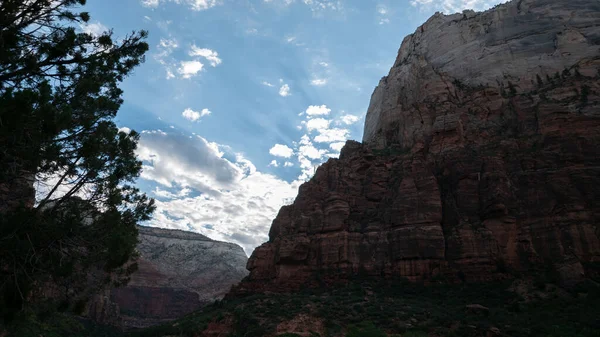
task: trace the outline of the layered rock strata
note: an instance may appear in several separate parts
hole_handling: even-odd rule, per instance
[[[287,290],[328,278],[343,279],[358,275],[407,278],[414,281],[428,281],[440,277],[456,281],[486,280],[534,270],[550,270],[568,285],[585,276],[600,259],[600,20],[600,2],[583,0],[515,0],[482,13],[468,12],[446,16],[438,13],[404,40],[389,75],[383,78],[373,93],[366,119],[363,143],[348,141],[340,156],[322,165],[310,181],[301,186],[295,202],[281,209],[270,230],[269,241],[256,249],[248,262],[249,276],[236,291]]]
[[[237,283],[249,273],[245,268],[247,257],[241,247],[236,244],[216,241],[197,233],[146,227],[139,227],[139,242],[137,248],[140,254],[137,271],[132,274],[129,283],[125,286],[111,289],[106,293],[98,295],[91,304],[90,316],[98,321],[122,326],[126,328],[138,328],[154,325],[181,317],[221,298],[230,290],[231,286]]]

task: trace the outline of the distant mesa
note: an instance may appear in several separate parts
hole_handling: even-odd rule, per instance
[[[236,244],[216,241],[200,234],[185,231],[147,227],[139,227],[139,242],[137,248],[141,257],[137,260],[138,270],[132,275],[129,283],[125,287],[112,288],[97,296],[91,301],[88,314],[96,321],[129,328],[143,328],[179,318],[221,298],[230,290],[231,286],[237,283],[249,273],[245,268],[247,257],[242,248]]]

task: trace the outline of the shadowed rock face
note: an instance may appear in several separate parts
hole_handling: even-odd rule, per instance
[[[600,3],[580,0],[522,0],[509,3],[483,13],[466,12],[449,16],[437,14],[404,41],[390,74],[382,79],[372,97],[366,120],[363,144],[349,140],[338,159],[331,159],[319,168],[312,180],[302,185],[294,204],[283,207],[272,224],[269,241],[255,250],[248,262],[249,276],[236,291],[293,289],[319,279],[344,279],[357,274],[385,277],[405,277],[413,281],[444,277],[451,280],[487,280],[505,277],[508,271],[554,270],[566,285],[590,273],[589,262],[600,261],[600,85]]]
[[[114,324],[120,320],[118,324],[128,328],[144,327],[179,318],[212,302],[223,297],[230,289],[235,284],[248,274],[245,268],[247,258],[242,248],[236,244],[215,241],[197,233],[146,227],[139,227],[139,242],[137,248],[141,255],[137,262],[138,270],[132,274],[130,282],[126,286],[112,289],[93,302],[90,315],[98,321]]]

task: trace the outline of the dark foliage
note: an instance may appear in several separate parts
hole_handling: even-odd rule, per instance
[[[58,307],[80,310],[83,305],[75,296],[92,271],[103,272],[107,282],[112,280],[108,273],[126,274],[127,268],[123,267],[133,254],[137,240],[136,224],[148,218],[154,209],[153,202],[132,185],[142,167],[134,153],[139,136],[135,131],[128,134],[119,131],[113,121],[122,102],[122,92],[118,85],[137,66],[144,61],[144,54],[148,49],[145,31],[134,32],[118,41],[110,30],[97,36],[79,31],[76,27],[89,21],[90,14],[80,11],[86,0],[2,0],[0,6],[0,309],[5,319],[10,319],[31,301],[33,289],[42,287],[49,282],[63,289],[67,296]],[[34,180],[39,199],[34,203]]]

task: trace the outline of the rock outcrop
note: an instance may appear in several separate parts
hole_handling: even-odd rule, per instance
[[[125,286],[111,289],[107,293],[99,295],[91,303],[90,314],[96,321],[124,326],[126,328],[140,328],[179,318],[221,298],[229,291],[232,285],[237,283],[249,273],[245,268],[247,258],[242,248],[236,244],[216,241],[197,233],[146,227],[139,227],[139,242],[137,248],[140,254],[137,271],[132,274],[129,283]]]
[[[585,0],[520,0],[501,5],[484,13],[467,12],[446,16],[438,13],[404,40],[390,74],[382,79],[373,94],[366,119],[363,143],[348,141],[338,159],[331,159],[318,169],[313,179],[301,186],[294,204],[282,208],[271,226],[269,241],[255,250],[248,262],[249,276],[236,291],[293,289],[312,282],[366,275],[381,277],[404,277],[414,281],[425,281],[440,277],[455,281],[486,280],[505,277],[512,271],[552,270],[563,283],[578,282],[600,258],[600,50],[600,2]]]

